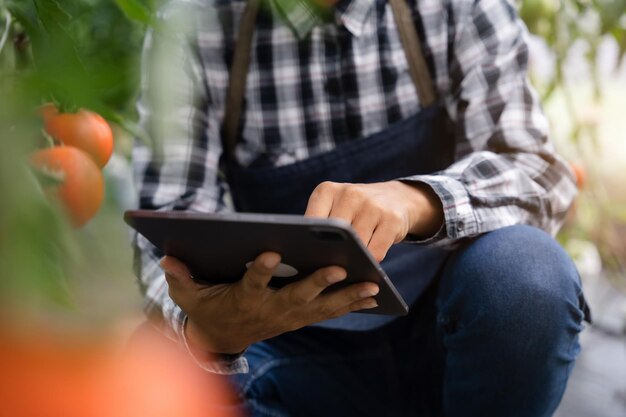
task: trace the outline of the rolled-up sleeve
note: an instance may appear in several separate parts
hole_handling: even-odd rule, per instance
[[[577,192],[573,175],[564,160],[558,156],[549,140],[549,127],[537,95],[527,77],[528,49],[526,40],[527,32],[513,5],[505,0],[484,0],[472,2],[458,2],[458,8],[468,7],[466,11],[458,10],[457,16],[468,16],[456,23],[449,63],[450,84],[445,99],[448,113],[455,126],[456,144],[456,162],[446,169],[432,175],[413,176],[406,179],[428,184],[441,199],[445,216],[445,223],[440,234],[425,242],[443,246],[503,227],[518,224],[530,224],[553,234],[557,232]]]

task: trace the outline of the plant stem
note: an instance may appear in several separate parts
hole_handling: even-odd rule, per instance
[[[0,40],[0,53],[1,53],[7,41],[11,26],[12,21],[12,17],[8,10],[4,10],[5,20],[5,29]]]
[[[56,146],[58,144],[57,143],[53,137],[44,129],[41,130],[41,131],[46,141],[47,146],[48,148],[52,148]]]

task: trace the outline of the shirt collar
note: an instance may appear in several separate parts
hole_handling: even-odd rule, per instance
[[[367,18],[372,10],[376,0],[339,0],[335,7],[336,15],[346,28],[354,37],[358,37],[362,34]]]
[[[332,12],[325,10],[319,6],[315,5],[312,0],[272,0],[275,6],[285,19],[290,27],[300,39],[305,38],[315,26],[322,24],[332,17]],[[334,7],[334,16],[338,23],[343,24],[350,33],[355,37],[359,37],[363,31],[366,20],[374,5],[376,0],[339,0]]]

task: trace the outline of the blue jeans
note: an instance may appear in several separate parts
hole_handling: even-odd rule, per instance
[[[540,230],[526,226],[514,226],[492,232],[468,243],[452,253],[438,279],[414,305],[409,315],[373,331],[359,332],[318,328],[305,328],[251,346],[247,353],[251,373],[231,377],[232,381],[241,395],[243,406],[251,416],[310,417],[356,416],[363,417],[421,416],[540,417],[552,415],[561,398],[579,349],[578,338],[584,315],[584,303],[578,274],[569,257],[552,238]]]

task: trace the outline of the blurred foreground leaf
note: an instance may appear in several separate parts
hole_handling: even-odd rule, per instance
[[[152,23],[152,14],[148,8],[138,0],[114,0],[115,2],[125,14],[129,18],[137,21],[143,24],[148,25]]]

